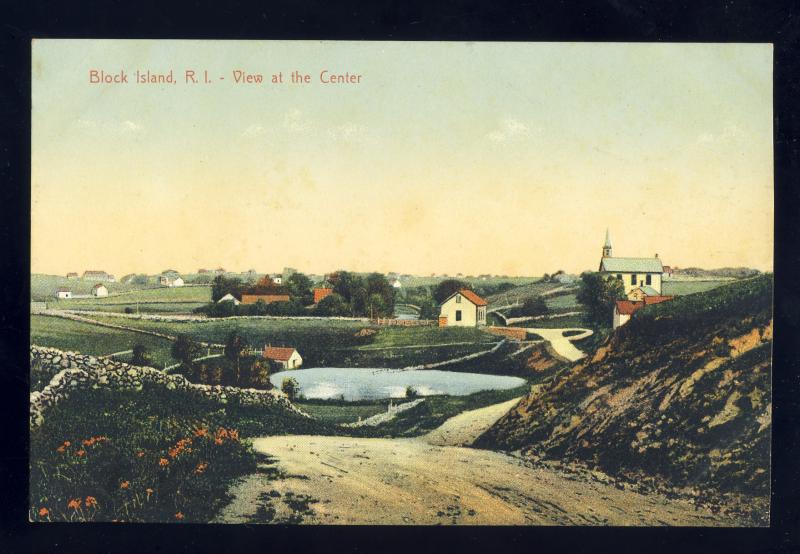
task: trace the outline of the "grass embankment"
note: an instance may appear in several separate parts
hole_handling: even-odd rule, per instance
[[[394,419],[374,427],[362,427],[349,430],[348,434],[365,437],[412,437],[424,434],[438,427],[448,419],[468,410],[472,410],[507,401],[517,397],[523,396],[529,392],[530,387],[527,383],[517,388],[499,391],[484,391],[464,396],[426,396],[424,401],[410,409],[399,413]]]
[[[704,292],[714,289],[721,286],[730,284],[734,282],[730,280],[720,280],[676,281],[668,280],[662,282],[662,294],[667,295],[681,296]]]
[[[173,362],[169,351],[172,343],[168,340],[148,335],[104,327],[50,316],[31,315],[31,343],[41,346],[54,347],[62,350],[77,351],[88,355],[102,356],[131,349],[136,342],[144,345],[155,366],[160,367]],[[123,356],[119,361],[128,361]],[[116,319],[115,323],[120,324],[120,320]]]
[[[207,522],[227,500],[226,491],[233,478],[256,471],[256,457],[246,437],[256,435],[325,432],[325,426],[290,413],[261,407],[248,407],[230,404],[223,406],[188,393],[147,388],[142,391],[127,393],[89,390],[66,399],[49,413],[43,425],[31,433],[30,518],[35,521],[128,521]]]

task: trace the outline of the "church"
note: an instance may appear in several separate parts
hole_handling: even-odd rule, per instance
[[[640,301],[645,297],[660,297],[662,293],[662,276],[664,269],[658,254],[651,258],[625,257],[613,257],[613,247],[609,231],[607,230],[600,263],[599,272],[605,275],[615,276],[623,282],[626,296],[629,300]]]

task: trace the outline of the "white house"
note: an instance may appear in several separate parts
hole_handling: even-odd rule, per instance
[[[92,296],[99,297],[108,297],[108,290],[103,284],[99,283],[93,287],[92,292]]]
[[[487,302],[469,289],[461,289],[447,298],[440,306],[439,326],[459,326],[472,327],[486,325],[486,318]]]
[[[61,287],[57,289],[55,294],[56,298],[61,299],[67,299],[72,297],[72,293],[69,288]]]
[[[613,257],[612,252],[612,243],[607,229],[599,271],[604,274],[616,277],[623,282],[625,293],[630,299],[637,299],[630,295],[633,291],[640,288],[648,295],[659,296],[662,292],[662,285],[663,265],[657,254],[652,258]],[[639,293],[633,293],[634,297]]]
[[[390,285],[394,288],[396,289],[400,289],[402,288],[402,284],[400,280],[398,279],[394,279],[390,281]]]
[[[170,273],[164,273],[159,278],[159,284],[170,287],[179,287],[184,286],[184,281],[179,275]]]
[[[265,346],[262,354],[263,358],[275,361],[279,363],[283,369],[294,369],[299,368],[302,364],[302,358],[295,348],[289,347],[279,347]]]
[[[217,303],[228,302],[233,302],[235,306],[236,305],[240,305],[240,301],[234,297],[231,293],[227,293],[227,294],[220,298],[217,302]]]
[[[283,276],[279,274],[274,274],[270,275],[271,280],[272,278],[273,283],[277,285],[281,285],[283,281]]]

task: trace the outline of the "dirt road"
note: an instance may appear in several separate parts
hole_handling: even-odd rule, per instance
[[[559,329],[537,328],[526,328],[526,331],[540,336],[549,342],[556,353],[571,362],[577,361],[587,355],[572,344],[573,341],[585,338],[593,334],[593,331],[588,329],[577,329],[567,328]],[[562,335],[568,331],[582,331],[577,335],[566,337]]]
[[[311,524],[435,524],[578,525],[663,525],[722,526],[736,523],[696,508],[687,500],[671,500],[656,494],[644,495],[617,484],[602,474],[549,464],[535,464],[507,454],[448,445],[468,443],[514,404],[516,400],[459,415],[428,435],[412,439],[373,439],[320,436],[280,436],[255,439],[253,448],[274,458],[275,463],[265,468],[265,473],[250,475],[232,488],[233,501],[218,515],[217,522],[235,523],[258,522],[285,522]]]

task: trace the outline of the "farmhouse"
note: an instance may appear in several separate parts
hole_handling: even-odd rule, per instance
[[[159,284],[170,287],[179,287],[184,286],[184,280],[176,273],[171,272],[162,274],[159,278]]]
[[[271,274],[270,277],[272,279],[273,283],[277,285],[281,285],[283,280],[282,275],[283,274]]]
[[[649,296],[645,295],[641,300],[620,300],[616,301],[613,314],[613,329],[616,329],[629,321],[633,313],[646,306],[672,300],[674,296]]]
[[[99,297],[108,297],[108,289],[103,284],[99,283],[93,286],[92,292],[92,296]]]
[[[471,327],[486,325],[486,316],[487,302],[472,291],[468,289],[461,289],[447,298],[440,306],[439,326],[460,326]]]
[[[105,282],[114,282],[115,280],[114,276],[104,271],[92,270],[88,270],[83,273],[83,280],[91,280]]]
[[[302,364],[302,358],[295,348],[289,347],[279,347],[265,346],[261,356],[266,359],[275,361],[280,364],[283,369],[294,369],[299,368]]]
[[[60,299],[67,299],[72,297],[72,292],[67,288],[63,287],[59,287],[56,291],[55,296]]]
[[[333,292],[333,288],[327,287],[321,287],[319,288],[314,288],[313,292],[314,296],[314,304],[316,304],[326,297],[331,295]]]
[[[227,293],[217,301],[217,303],[228,302],[233,302],[235,306],[236,305],[240,305],[240,301],[234,296],[230,293]]]
[[[246,305],[249,304],[254,304],[260,301],[262,301],[267,304],[274,302],[289,302],[291,297],[287,294],[248,294],[242,293],[241,303]]]
[[[664,271],[662,263],[657,254],[651,258],[613,257],[612,251],[613,247],[608,230],[607,230],[600,263],[599,271],[606,275],[614,276],[623,282],[626,296],[633,301],[640,294],[632,292],[637,289],[641,289],[649,296],[656,296],[661,294],[662,286],[662,275]]]

